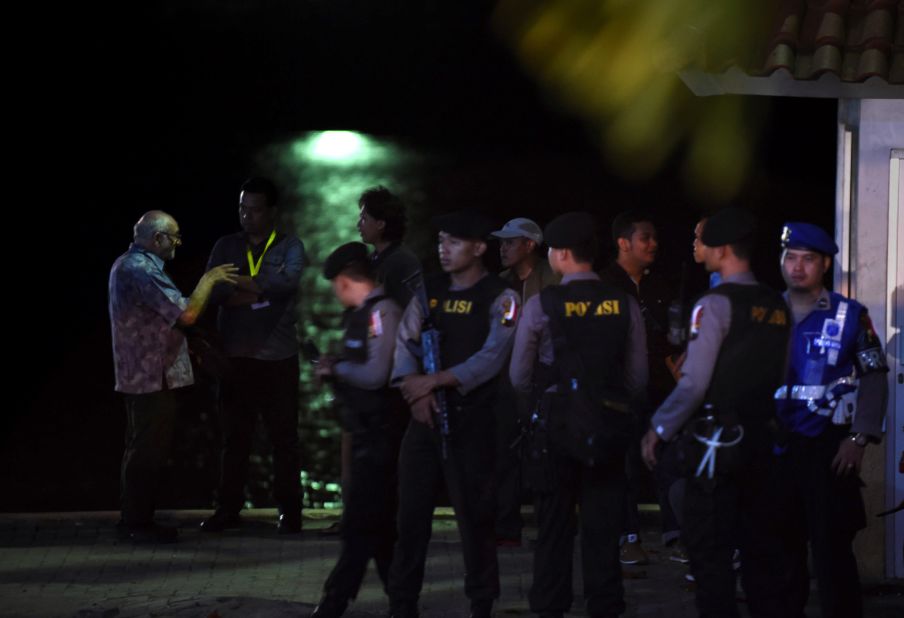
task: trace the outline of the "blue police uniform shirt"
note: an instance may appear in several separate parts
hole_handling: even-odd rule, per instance
[[[826,385],[840,378],[854,376],[857,338],[864,306],[837,293],[829,293],[829,307],[815,307],[803,320],[793,325],[787,384],[791,385]],[[808,409],[806,400],[792,399],[778,399],[777,404],[777,413],[780,420],[793,432],[810,437],[818,436],[832,420],[832,412],[825,416]]]

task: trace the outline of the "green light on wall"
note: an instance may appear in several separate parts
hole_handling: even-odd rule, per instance
[[[293,143],[292,149],[296,159],[307,164],[317,164],[334,167],[351,166],[364,166],[385,163],[388,155],[391,155],[384,146],[372,138],[358,132],[331,130],[311,133]]]
[[[311,157],[316,160],[339,161],[360,156],[365,147],[365,140],[360,134],[349,131],[325,131],[315,137],[311,147]]]
[[[271,146],[259,154],[259,168],[277,181],[287,197],[283,201],[284,212],[291,212],[291,221],[299,238],[304,242],[310,263],[302,275],[299,303],[299,339],[311,338],[323,353],[336,352],[341,335],[342,308],[335,298],[330,285],[321,275],[323,261],[330,252],[343,243],[360,239],[356,226],[359,215],[358,198],[365,189],[381,184],[402,195],[410,191],[408,184],[414,173],[418,159],[403,147],[390,140],[352,131],[331,130],[305,133]],[[339,506],[339,411],[332,390],[318,386],[313,378],[311,365],[302,362],[300,392],[300,431],[309,453],[301,480],[305,490],[305,505],[329,507]]]

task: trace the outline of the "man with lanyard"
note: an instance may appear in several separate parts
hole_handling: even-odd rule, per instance
[[[651,469],[656,463],[656,447],[662,440],[673,440],[684,430],[679,445],[687,475],[682,533],[690,559],[690,567],[697,584],[696,599],[700,616],[739,617],[736,601],[736,579],[732,564],[733,549],[740,546],[742,583],[747,594],[751,614],[755,617],[771,618],[781,615],[781,588],[774,565],[780,563],[779,544],[771,541],[769,524],[775,505],[770,489],[774,419],[771,400],[776,387],[782,383],[790,324],[787,308],[780,294],[756,282],[750,268],[755,222],[753,215],[743,209],[727,208],[710,217],[702,235],[706,269],[720,272],[722,283],[704,294],[692,309],[686,361],[675,389],[655,412],[641,445],[643,458]]]
[[[788,616],[802,616],[808,598],[807,543],[809,539],[823,617],[859,618],[863,612],[856,560],[851,547],[856,532],[866,526],[859,474],[864,451],[869,443],[879,443],[888,395],[886,359],[865,307],[856,301],[824,289],[823,280],[838,249],[834,241],[823,229],[808,223],[786,223],[782,237],[782,273],[788,288],[785,295],[793,316],[791,353],[786,384],[776,394],[778,415],[787,436],[777,448],[782,490],[777,510],[785,517],[781,531],[788,557],[787,574],[792,586]]]
[[[512,404],[514,398],[506,371],[501,377],[501,388],[503,392],[496,409],[496,528],[497,544],[501,547],[516,547],[521,545],[522,520],[520,510],[522,494],[521,471],[521,461],[517,450],[511,446],[519,437],[518,412]],[[534,221],[526,218],[516,218],[509,221],[499,230],[492,232],[491,236],[499,239],[500,262],[505,269],[499,276],[508,283],[511,288],[520,291],[523,304],[548,285],[558,284],[560,278],[550,269],[548,262],[539,252],[543,239],[542,231]]]
[[[417,617],[433,514],[440,483],[445,482],[461,536],[465,570],[465,592],[470,601],[472,617],[483,618],[491,615],[493,602],[500,592],[494,529],[493,463],[494,449],[494,407],[497,396],[498,374],[504,369],[510,353],[519,298],[498,276],[488,273],[481,259],[487,248],[485,239],[493,228],[489,221],[477,213],[457,212],[434,219],[439,232],[438,252],[442,273],[425,281],[426,300],[432,324],[440,333],[441,371],[429,374],[418,358],[425,315],[419,294],[407,306],[399,328],[391,383],[399,386],[413,416],[401,444],[399,463],[399,535],[390,572],[388,589],[392,617]],[[444,435],[440,402],[446,401],[448,435]]]
[[[174,542],[177,537],[177,529],[157,525],[153,521],[159,473],[169,454],[175,422],[177,389],[193,384],[193,375],[185,337],[180,327],[192,326],[205,308],[214,287],[218,282],[235,283],[236,267],[232,264],[223,264],[206,272],[189,298],[184,298],[164,269],[165,261],[172,260],[182,240],[177,221],[163,211],[150,211],[142,216],[134,227],[133,242],[126,253],[118,258],[112,267],[109,279],[109,311],[111,323],[116,392],[123,393],[126,410],[125,448],[121,466],[121,497],[122,517],[118,527],[118,534],[135,542]]]
[[[251,178],[242,185],[239,202],[239,216],[243,231],[219,239],[213,248],[208,264],[209,269],[227,261],[243,265],[235,286],[218,286],[214,301],[219,302],[218,327],[232,370],[220,383],[220,410],[224,442],[216,512],[202,523],[202,531],[216,532],[240,526],[239,512],[245,503],[244,491],[256,415],[261,413],[274,449],[274,498],[280,511],[278,529],[281,534],[299,533],[301,528],[300,458],[297,419],[298,382],[299,378],[296,304],[300,276],[306,261],[304,247],[299,238],[277,231],[277,191],[272,182],[264,178]]]
[[[587,612],[592,618],[619,616],[625,609],[618,541],[623,527],[626,494],[625,463],[626,438],[614,448],[596,453],[601,460],[592,465],[572,455],[570,436],[566,417],[576,418],[580,411],[550,403],[581,387],[591,395],[593,417],[610,408],[609,423],[614,413],[625,418],[644,396],[647,379],[646,342],[639,304],[628,294],[599,280],[591,267],[598,247],[591,214],[573,211],[555,219],[546,227],[545,238],[550,247],[548,258],[552,270],[562,276],[561,285],[549,286],[528,301],[518,326],[510,371],[511,382],[518,391],[545,390],[541,404],[542,422],[549,430],[551,481],[545,490],[536,494],[538,536],[534,558],[534,576],[529,595],[530,610],[545,618],[560,618],[572,608],[572,569],[576,506],[580,505],[580,526],[584,587]],[[557,378],[539,387],[538,363]],[[567,375],[567,366],[582,366],[582,375]],[[633,425],[627,417],[621,424]]]
[[[645,326],[649,376],[647,403],[653,409],[661,403],[676,384],[667,364],[667,359],[678,350],[668,342],[668,308],[675,296],[674,290],[666,278],[652,270],[658,251],[658,238],[656,229],[649,215],[639,210],[630,210],[618,214],[612,221],[612,238],[617,252],[616,259],[600,272],[600,277],[604,282],[619,288],[636,299],[640,306]],[[623,565],[640,565],[648,563],[648,557],[641,544],[637,489],[648,474],[640,457],[639,448],[629,448],[627,456],[626,469],[628,481],[628,494],[624,535],[620,556]],[[655,476],[657,495],[662,517],[662,543],[668,546],[675,545],[680,535],[680,527],[668,499],[669,487],[676,480],[674,454],[667,446],[661,454],[663,465],[658,468]],[[686,557],[676,546],[670,557],[686,563]],[[639,426],[637,435],[632,438],[635,445],[639,443],[643,428]],[[644,422],[650,411],[642,410]]]
[[[386,585],[395,540],[396,466],[398,455],[398,438],[397,405],[392,400],[399,395],[389,389],[388,384],[401,309],[376,283],[366,245],[356,242],[343,245],[331,253],[324,264],[323,276],[330,281],[336,297],[345,308],[343,350],[339,358],[322,357],[317,363],[315,376],[332,381],[341,406],[343,428],[351,438],[349,478],[343,488],[344,507],[340,529],[342,540],[341,555],[325,584],[323,597],[310,618],[337,618],[343,614],[350,600],[356,597],[366,572],[368,562],[373,557],[380,580]]]

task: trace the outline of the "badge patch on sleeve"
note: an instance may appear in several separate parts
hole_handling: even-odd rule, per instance
[[[369,332],[369,336],[372,338],[382,335],[383,331],[381,315],[379,310],[373,310],[370,317]]]
[[[703,314],[703,305],[696,305],[692,311],[690,322],[689,337],[690,340],[696,339],[700,332],[700,328]]]
[[[512,326],[516,323],[518,309],[517,302],[514,298],[507,296],[502,301],[502,314],[501,323],[505,326]]]

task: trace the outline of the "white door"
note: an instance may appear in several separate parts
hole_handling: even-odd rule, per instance
[[[889,177],[888,275],[887,296],[889,304],[887,314],[887,353],[890,369],[889,378],[892,383],[889,407],[889,420],[891,424],[886,433],[889,444],[887,470],[893,474],[894,483],[889,485],[887,505],[891,508],[904,501],[904,430],[904,149],[891,150]],[[889,518],[887,539],[890,545],[887,553],[890,576],[904,578],[904,510]]]

